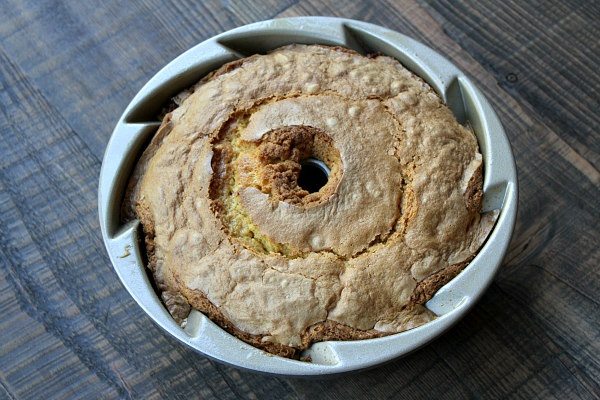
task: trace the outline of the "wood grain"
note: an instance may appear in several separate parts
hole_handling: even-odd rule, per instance
[[[346,399],[351,398],[600,398],[600,232],[597,225],[600,220],[600,50],[600,4],[596,2],[506,2],[282,1],[218,1],[196,2],[145,0],[130,2],[77,2],[0,0],[0,326],[0,399],[77,398],[290,398]],[[153,325],[120,284],[104,250],[97,221],[96,186],[103,151],[118,116],[139,88],[167,62],[193,45],[221,31],[258,20],[297,15],[336,15],[380,24],[409,35],[438,50],[473,78],[499,113],[513,146],[519,172],[520,212],[511,248],[498,278],[472,312],[452,330],[416,353],[373,370],[334,379],[309,381],[261,376],[221,365],[189,351]]]

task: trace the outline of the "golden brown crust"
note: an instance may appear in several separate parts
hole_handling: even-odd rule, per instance
[[[299,177],[301,169],[301,161],[310,157],[315,156],[323,160],[332,167],[339,162],[339,154],[332,145],[332,140],[325,132],[312,127],[293,125],[274,130],[264,135],[258,147],[258,160],[264,167],[260,183],[261,191],[269,193],[273,202],[283,201],[293,204],[306,206],[324,201],[333,194],[336,184],[330,184],[322,191],[311,193],[299,186]],[[248,169],[249,174],[255,171],[251,167],[259,167],[251,164]],[[245,186],[251,186],[251,182],[247,182]]]
[[[191,308],[189,302],[193,303],[196,308],[229,333],[251,345],[275,355],[289,358],[300,359],[302,350],[307,349],[312,343],[331,340],[337,341],[342,340],[361,340],[382,337],[392,333],[375,330],[361,330],[330,320],[319,322],[308,327],[301,335],[301,345],[297,347],[288,346],[269,342],[263,339],[268,335],[251,335],[235,327],[214,304],[209,301],[204,294],[198,291],[187,292],[185,297],[178,293],[165,290],[160,294],[165,306],[177,323],[181,323],[187,316]],[[442,287],[462,271],[468,262],[452,265],[420,282],[413,291],[407,308],[425,304]],[[149,261],[147,265],[150,270],[154,271],[155,255],[154,257],[153,236],[146,234],[146,249]]]
[[[169,113],[136,167],[128,187],[123,214],[139,218],[144,228],[149,267],[169,309],[180,320],[190,305],[242,340],[271,353],[295,358],[314,341],[364,339],[411,329],[436,317],[422,305],[467,265],[491,229],[493,218],[480,218],[482,195],[482,162],[473,133],[459,125],[431,88],[388,56],[368,58],[343,48],[296,45],[226,64],[177,98],[178,107]],[[332,169],[329,181],[320,191],[310,194],[297,185],[300,163],[305,157],[318,157]]]
[[[187,299],[179,293],[167,290],[163,290],[161,294],[161,298],[165,306],[175,321],[180,324],[187,318],[191,310],[190,304],[189,304]]]
[[[147,164],[154,155],[156,151],[160,146],[165,137],[169,134],[172,128],[171,119],[171,113],[165,115],[160,126],[147,147],[138,161],[130,178],[127,184],[124,196],[124,200],[121,207],[121,220],[127,221],[139,218],[151,224],[152,217],[147,209],[142,207],[138,210],[135,209],[138,204],[140,184],[140,180],[146,172]],[[140,216],[141,212],[145,215]]]
[[[194,304],[197,309],[205,314],[214,322],[229,333],[234,335],[240,339],[256,347],[273,354],[279,355],[283,357],[298,358],[298,352],[296,348],[275,343],[268,342],[261,340],[265,335],[253,335],[236,328],[213,303],[209,301],[205,295],[198,291],[191,291],[186,294],[189,301]]]
[[[390,333],[388,333],[372,330],[365,331],[357,329],[332,321],[325,321],[317,323],[309,327],[302,334],[301,346],[295,347],[274,343],[264,340],[267,335],[253,335],[236,328],[223,314],[216,306],[207,299],[205,295],[197,291],[187,293],[188,298],[196,307],[200,311],[207,316],[214,322],[229,333],[250,344],[253,346],[273,354],[285,357],[299,359],[303,350],[309,347],[311,343],[328,340],[353,340],[366,339],[384,336]]]
[[[468,262],[464,262],[451,265],[441,270],[419,282],[415,288],[410,298],[410,302],[414,304],[424,304],[431,299],[436,292],[460,273],[468,264]]]
[[[468,183],[467,189],[464,194],[467,209],[471,212],[480,212],[481,210],[483,198],[483,182],[482,165],[480,165],[475,171],[470,179]]]

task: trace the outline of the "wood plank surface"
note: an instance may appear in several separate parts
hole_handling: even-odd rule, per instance
[[[185,2],[180,0],[92,1],[0,0],[0,399],[124,398],[141,399],[218,398],[222,399],[477,398],[600,399],[600,44],[600,1],[423,2],[419,1],[219,1]],[[103,153],[115,122],[133,96],[154,73],[180,53],[212,35],[253,21],[298,15],[331,15],[365,20],[397,30],[435,48],[473,78],[497,110],[511,140],[518,167],[520,191],[519,214],[510,250],[497,279],[472,311],[450,331],[414,354],[369,371],[326,380],[302,380],[263,376],[221,365],[189,350],[157,328],[123,288],[113,270],[102,243],[96,209],[97,183]]]

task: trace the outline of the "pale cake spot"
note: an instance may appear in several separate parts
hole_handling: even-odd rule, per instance
[[[322,249],[324,242],[322,238],[319,234],[314,234],[316,235],[311,236],[310,240],[310,244],[313,251]]]
[[[289,57],[284,54],[278,52],[274,54],[274,59],[277,63],[281,64],[285,64],[289,62]]]
[[[348,114],[352,117],[356,117],[359,113],[359,108],[355,106],[352,106],[348,108]]]
[[[311,94],[316,93],[319,89],[319,84],[317,83],[307,83],[305,87],[306,92]]]

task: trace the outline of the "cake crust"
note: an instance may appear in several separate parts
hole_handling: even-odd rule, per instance
[[[272,354],[296,358],[314,341],[374,338],[410,329],[436,318],[424,305],[438,290],[460,272],[476,254],[494,224],[495,214],[481,215],[482,191],[482,158],[473,132],[459,124],[431,87],[388,56],[365,57],[348,49],[320,46],[293,45],[224,65],[176,98],[177,106],[163,118],[163,123],[141,157],[128,184],[122,214],[126,219],[138,218],[143,226],[148,264],[166,306],[178,323],[183,321],[192,307],[202,312],[231,334]],[[310,156],[324,161],[331,170],[326,186],[311,194],[297,184],[302,161]]]

